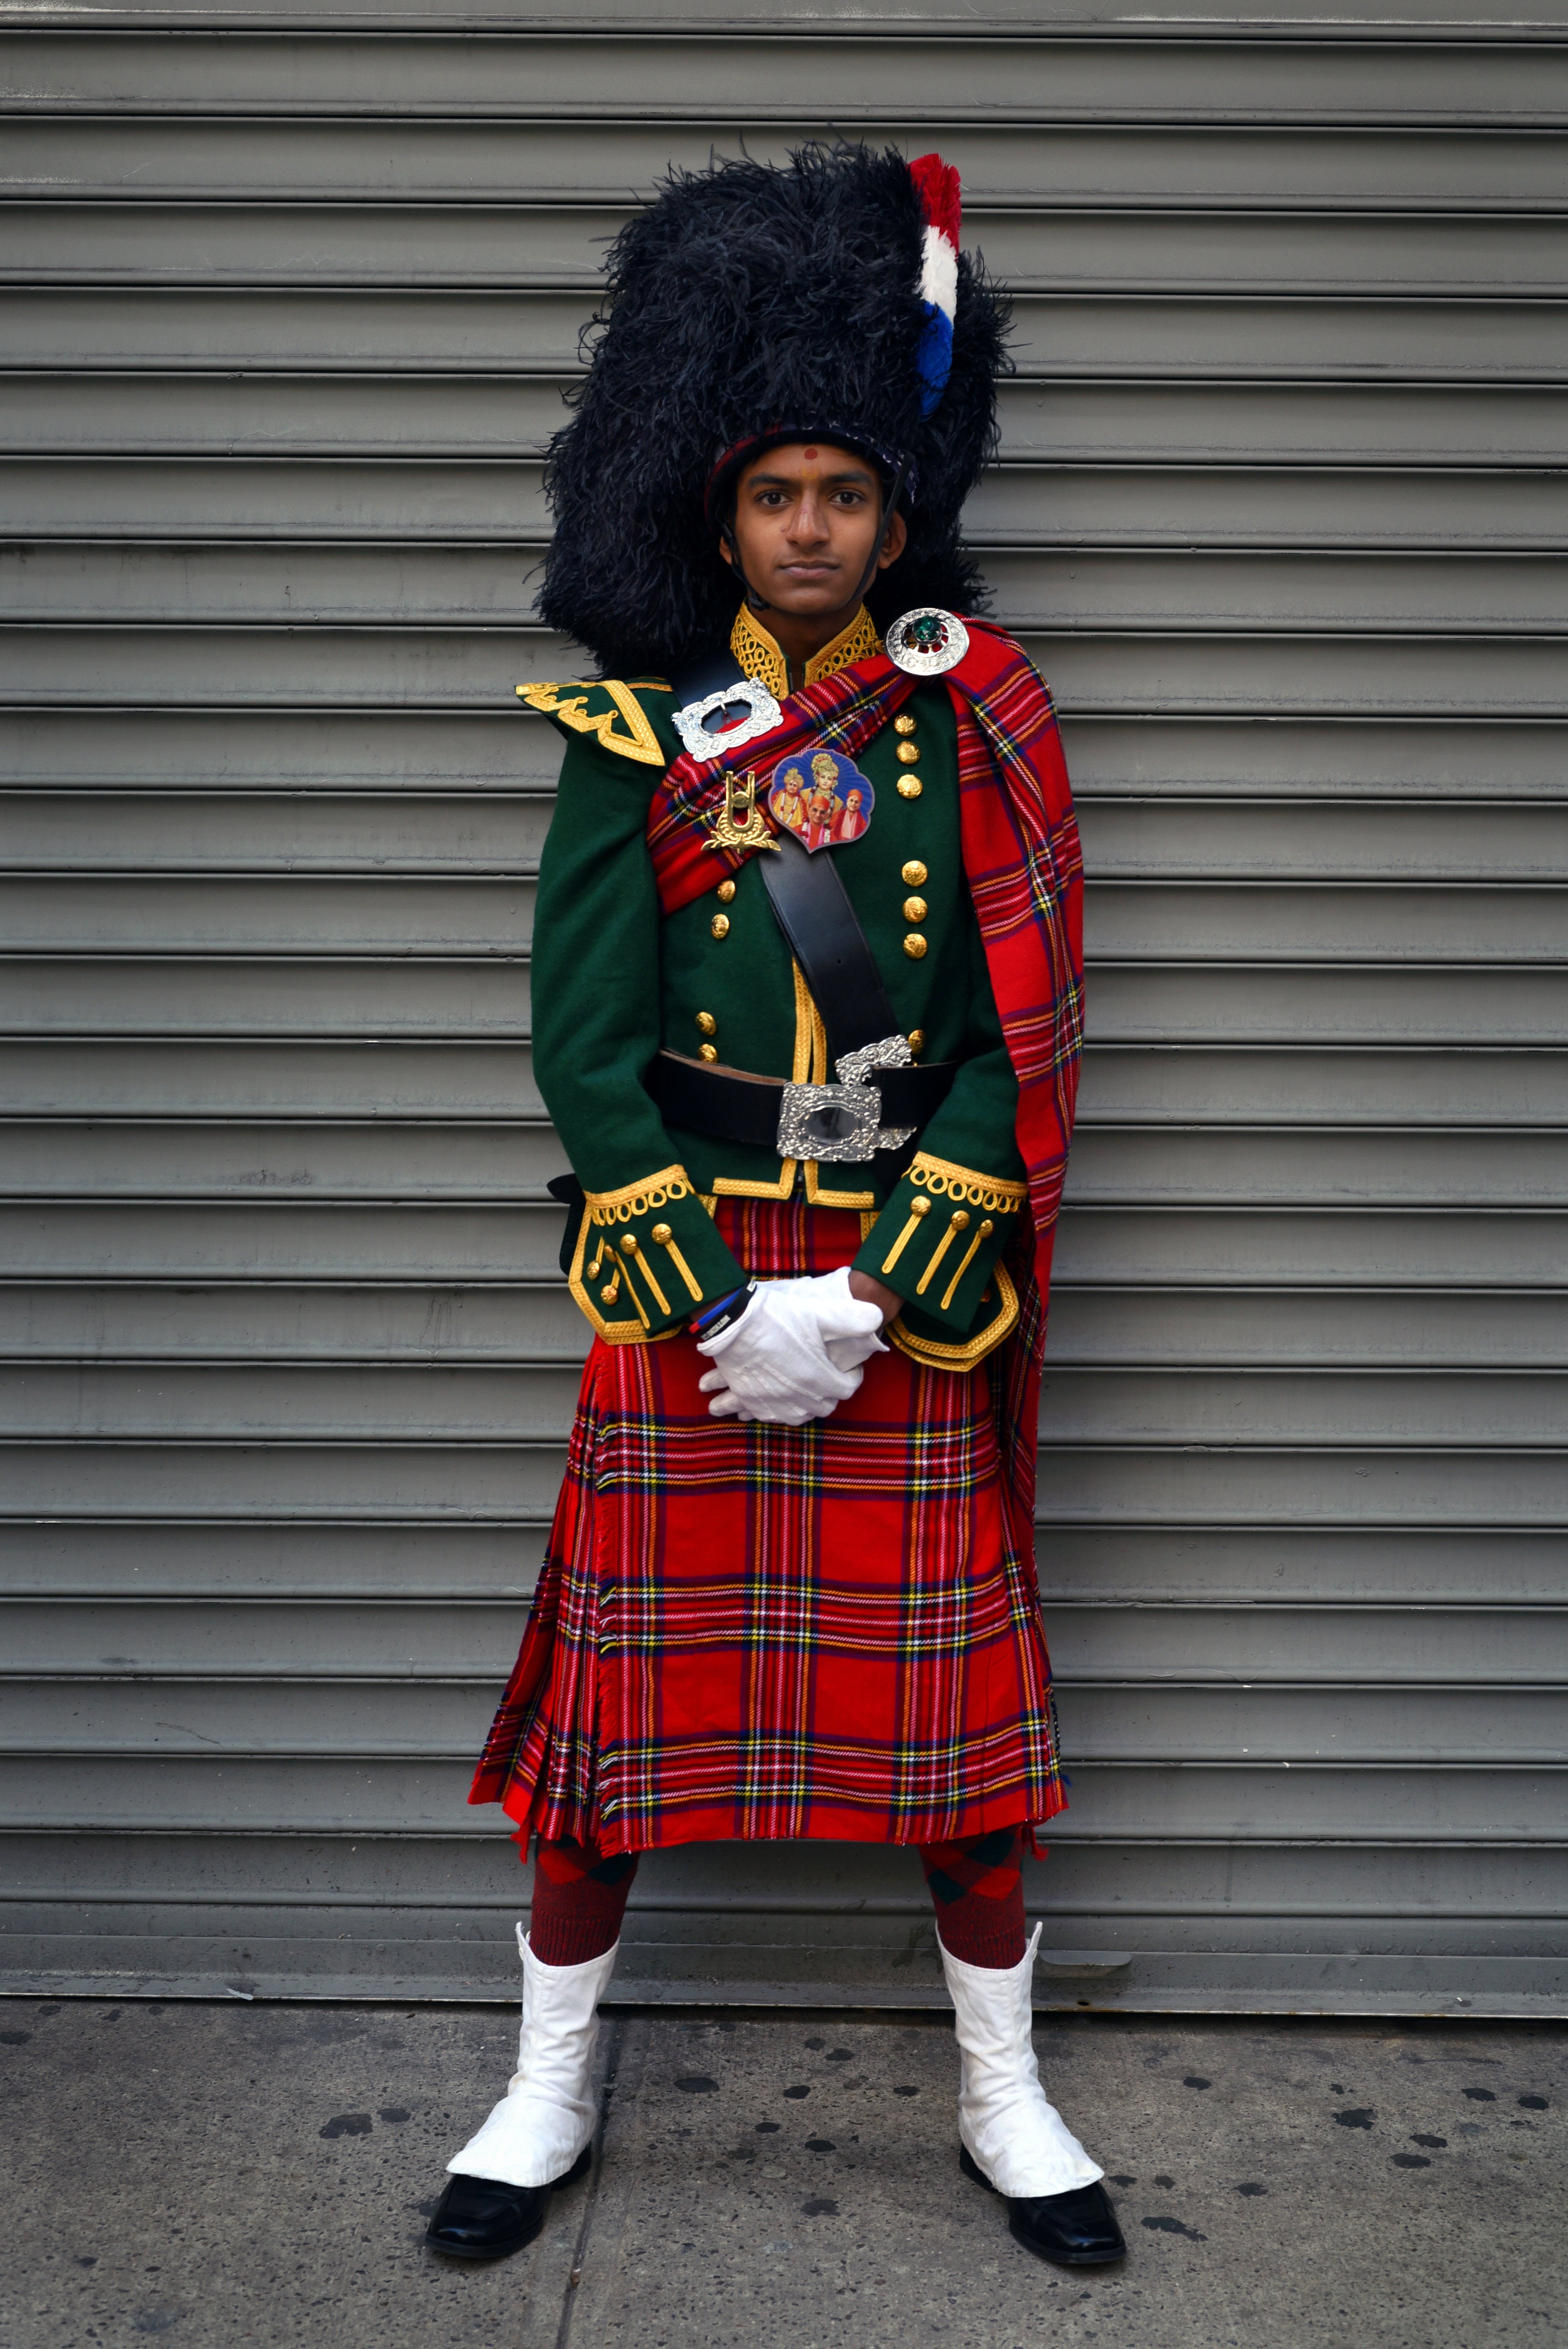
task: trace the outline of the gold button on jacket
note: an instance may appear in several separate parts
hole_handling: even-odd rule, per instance
[[[878,966],[897,1027],[925,1066],[952,1066],[954,1083],[918,1136],[915,1163],[901,1175],[891,1152],[854,1164],[781,1160],[774,1144],[737,1143],[665,1123],[642,1081],[659,1051],[776,1081],[814,1085],[835,1081],[822,1021],[771,908],[759,854],[724,871],[691,903],[664,916],[645,842],[651,794],[681,750],[666,683],[531,687],[526,697],[568,740],[557,807],[542,861],[531,970],[533,1070],[562,1149],[589,1197],[572,1291],[604,1338],[639,1344],[669,1334],[744,1282],[747,1271],[712,1219],[718,1198],[796,1199],[851,1213],[861,1237],[854,1262],[904,1298],[892,1341],[937,1367],[961,1370],[1005,1336],[1012,1291],[1003,1257],[1026,1195],[1015,1131],[1017,1094],[963,865],[954,709],[941,678],[918,682],[903,711],[853,754],[874,793],[870,824],[857,840],[827,849]],[[765,633],[755,621],[745,665],[772,688]],[[762,738],[755,744],[758,804],[765,806],[772,771]]]

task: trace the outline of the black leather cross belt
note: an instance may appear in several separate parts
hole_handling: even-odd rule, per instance
[[[663,1050],[644,1075],[643,1084],[668,1122],[689,1130],[776,1152],[781,1156],[816,1157],[833,1163],[865,1163],[875,1154],[879,1128],[918,1129],[926,1123],[952,1088],[957,1063],[870,1070],[861,1082],[811,1087],[707,1063]]]

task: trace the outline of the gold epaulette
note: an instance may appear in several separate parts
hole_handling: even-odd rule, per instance
[[[527,706],[554,719],[560,725],[579,733],[595,735],[606,749],[635,761],[664,768],[667,758],[632,688],[619,679],[592,683],[578,682],[522,684],[515,690]],[[669,691],[667,687],[646,687],[643,688]]]

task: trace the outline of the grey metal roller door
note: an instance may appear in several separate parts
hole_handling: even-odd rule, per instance
[[[1074,1795],[1030,1898],[1047,1913],[1047,1997],[1133,2006],[1562,2012],[1564,1986],[1565,864],[1568,24],[1477,23],[1470,11],[1161,25],[999,5],[978,26],[927,7],[842,24],[726,3],[609,25],[446,9],[128,8],[81,20],[15,10],[4,37],[0,974],[5,1900],[9,1984],[510,1996],[517,1865],[492,1814],[464,1809],[468,1766],[515,1642],[559,1469],[582,1334],[559,1283],[543,1183],[562,1162],[529,1076],[526,936],[557,750],[511,690],[571,659],[526,616],[543,530],[538,450],[560,414],[603,239],[662,165],[834,125],[946,151],[965,171],[967,233],[1018,288],[1021,372],[1004,395],[1004,460],[971,507],[999,596],[1059,694],[1089,867],[1090,1039],[1043,1402],[1039,1551]],[[907,1854],[736,1847],[661,1855],[640,1876],[622,1993],[915,2001],[935,1994],[927,1913]]]

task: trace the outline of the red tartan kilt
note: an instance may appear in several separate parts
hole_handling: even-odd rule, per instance
[[[594,1838],[610,1852],[711,1839],[808,1837],[923,1844],[1048,1818],[1064,1806],[1032,1547],[1014,1542],[995,1416],[1006,1383],[986,1371],[927,1371],[896,1350],[872,1359],[860,1391],[827,1419],[797,1430],[713,1419],[696,1382],[710,1366],[686,1334],[653,1345],[592,1348],[548,1552],[521,1651],[481,1757],[469,1801],[494,1802],[542,1837]],[[721,1200],[717,1222],[743,1264],[763,1277],[827,1270],[850,1260],[861,1242],[859,1215],[801,1206]]]

